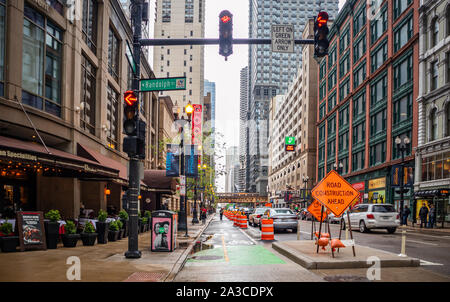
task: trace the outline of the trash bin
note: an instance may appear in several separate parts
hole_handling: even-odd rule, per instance
[[[177,225],[177,213],[171,211],[163,210],[158,211],[153,211],[152,214],[151,227],[152,225],[151,234],[151,252],[172,252],[176,247]]]

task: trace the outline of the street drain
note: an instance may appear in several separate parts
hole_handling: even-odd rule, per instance
[[[222,256],[208,255],[206,256],[193,256],[192,259],[197,260],[216,260],[223,259],[223,257]]]
[[[353,275],[335,275],[333,276],[327,276],[323,278],[325,281],[332,282],[369,282],[369,280],[365,277]]]

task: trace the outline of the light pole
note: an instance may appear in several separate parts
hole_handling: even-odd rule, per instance
[[[174,122],[180,124],[181,124],[181,139],[180,143],[181,155],[180,166],[181,164],[180,171],[180,176],[184,176],[185,172],[184,152],[184,127],[187,122],[188,126],[191,122],[191,116],[193,112],[193,107],[189,100],[189,102],[184,109],[186,113],[188,118],[186,120],[183,116],[179,117],[179,113],[177,112],[174,113],[175,117]],[[180,211],[178,227],[178,231],[186,230],[185,237],[188,237],[187,216],[187,206],[185,194],[180,196]],[[186,186],[186,184],[183,185]]]
[[[307,176],[303,175],[303,176],[304,190],[303,198],[305,203],[306,203],[306,197],[307,187],[309,179],[309,176]],[[306,207],[306,204],[303,206]]]
[[[403,218],[404,196],[404,152],[405,152],[407,147],[406,147],[410,142],[409,136],[405,136],[402,140],[401,138],[397,136],[395,140],[396,146],[400,149],[401,153],[401,163],[400,184],[400,195],[401,193],[400,200],[400,215],[401,225],[403,225]]]
[[[336,170],[338,174],[342,174],[343,166],[342,162],[340,162],[338,167],[336,163],[333,164],[334,170]]]

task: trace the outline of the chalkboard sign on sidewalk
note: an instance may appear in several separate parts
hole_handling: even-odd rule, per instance
[[[46,250],[46,244],[44,223],[43,214],[42,212],[17,212],[17,220],[18,232],[20,247],[20,251],[31,250],[39,250],[41,249]]]

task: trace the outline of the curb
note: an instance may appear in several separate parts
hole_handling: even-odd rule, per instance
[[[342,269],[363,268],[367,268],[373,265],[364,260],[348,261],[323,262],[319,262],[315,261],[307,256],[301,255],[295,250],[285,246],[282,246],[278,243],[273,243],[272,248],[289,259],[307,269]],[[416,267],[420,266],[420,260],[415,258],[410,258],[408,259],[395,259],[381,260],[380,265],[382,267]],[[384,251],[378,250],[382,252],[391,254],[395,256],[395,254]]]
[[[187,259],[197,241],[209,225],[215,216],[215,214],[214,214],[205,225],[198,233],[198,234],[195,238],[181,255],[171,270],[162,281],[165,282],[173,282],[174,279],[184,266]]]
[[[439,236],[439,235],[443,236],[448,235],[450,236],[450,230],[442,229],[424,229],[408,227],[405,230],[408,232],[413,232],[417,234],[435,235]],[[401,231],[401,227],[396,230]]]

